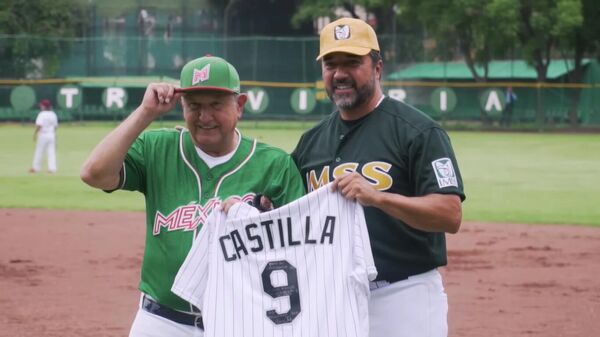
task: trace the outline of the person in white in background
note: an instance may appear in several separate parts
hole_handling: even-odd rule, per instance
[[[48,173],[54,173],[57,171],[56,154],[56,130],[58,126],[58,119],[56,113],[52,110],[52,106],[49,100],[44,99],[39,102],[40,111],[35,121],[36,127],[34,134],[34,141],[36,141],[36,145],[32,167],[30,168],[29,172],[35,173],[40,171],[44,154],[48,155],[47,156]]]

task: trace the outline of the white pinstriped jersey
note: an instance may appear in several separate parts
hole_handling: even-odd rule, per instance
[[[272,211],[260,214],[252,207],[244,203],[238,203],[230,209],[228,217],[222,212],[214,211],[200,233],[176,277],[172,292],[202,309],[206,337],[272,336],[277,337],[367,337],[369,329],[368,314],[369,280],[374,280],[376,273],[362,207],[357,202],[346,199],[327,185],[293,202]]]

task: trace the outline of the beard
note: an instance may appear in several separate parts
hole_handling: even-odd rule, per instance
[[[361,87],[357,88],[354,80],[350,78],[343,80],[334,80],[331,86],[327,87],[326,91],[330,100],[334,102],[338,109],[349,110],[353,109],[367,102],[369,98],[371,98],[375,90],[375,79],[373,76],[368,82]],[[335,94],[335,88],[339,85],[350,85],[354,89],[353,93],[345,94]]]

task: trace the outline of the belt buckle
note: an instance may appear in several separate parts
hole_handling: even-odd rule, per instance
[[[202,317],[201,315],[197,315],[194,319],[194,326],[199,328],[203,330],[204,330],[203,322]]]

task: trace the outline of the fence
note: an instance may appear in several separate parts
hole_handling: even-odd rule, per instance
[[[71,47],[62,58],[56,77],[52,79],[0,79],[0,121],[31,121],[36,114],[35,102],[42,97],[53,99],[61,120],[120,120],[133,110],[140,101],[146,84],[163,76],[177,82],[180,68],[187,60],[207,54],[223,56],[236,66],[242,80],[242,90],[249,92],[250,99],[246,107],[245,118],[274,118],[297,119],[320,118],[333,110],[320,81],[320,65],[314,60],[318,50],[318,37],[292,38],[258,37],[232,38],[200,37],[194,38],[105,36],[82,39],[63,40]],[[382,35],[380,41],[385,63],[383,84],[385,93],[415,106],[437,119],[476,121],[495,121],[506,107],[506,89],[512,87],[517,99],[512,105],[512,121],[516,123],[524,122],[563,123],[569,120],[570,112],[582,125],[600,125],[600,68],[597,62],[592,61],[585,63],[585,75],[580,84],[568,81],[569,68],[546,83],[537,83],[534,78],[525,79],[511,74],[481,84],[467,78],[454,78],[450,75],[433,80],[427,77],[391,78],[392,74],[434,58],[421,48],[409,48],[415,43],[415,37]],[[61,89],[75,86],[79,91],[80,105],[67,107]],[[114,106],[107,106],[107,91],[119,87],[127,98]],[[13,42],[19,37],[0,37],[0,47]],[[32,89],[25,97],[15,94],[16,89],[23,89],[23,85]],[[15,108],[14,100],[31,103]],[[179,118],[180,111],[174,111],[166,118]],[[128,82],[121,79],[136,77]]]

